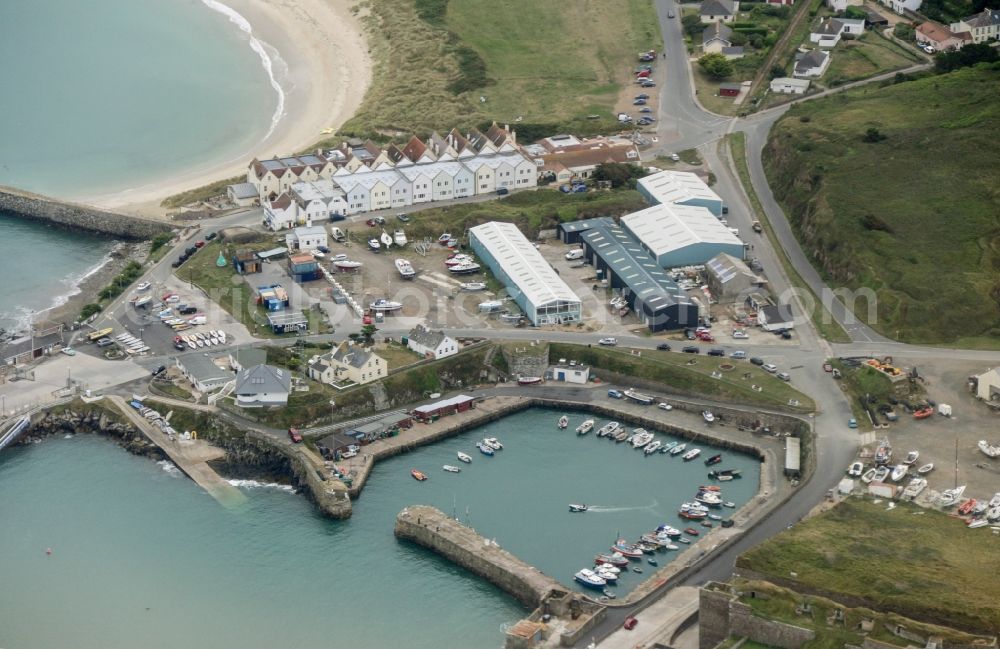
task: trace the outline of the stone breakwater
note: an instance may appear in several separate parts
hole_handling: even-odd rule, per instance
[[[171,227],[168,223],[109,212],[86,206],[62,201],[0,185],[0,211],[6,211],[23,218],[68,228],[93,232],[130,240],[148,239],[158,234],[171,231]]]

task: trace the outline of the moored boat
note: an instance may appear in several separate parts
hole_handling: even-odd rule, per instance
[[[649,432],[641,428],[633,430],[631,445],[632,444],[633,448],[641,448],[649,444],[654,439],[654,434]]]
[[[576,433],[579,435],[584,435],[590,432],[593,428],[595,423],[593,419],[586,419],[581,425],[576,428]]]
[[[495,456],[495,450],[481,442],[477,442],[476,446],[480,451],[484,455],[491,456]]]
[[[907,454],[906,458],[904,460],[904,464],[908,465],[912,465],[916,463],[916,462],[919,457],[919,452],[915,450],[910,450]]]
[[[503,444],[495,437],[488,437],[484,438],[482,442],[489,447],[494,450],[503,450]]]
[[[471,456],[459,451],[458,453],[457,451],[457,458],[461,461],[465,463],[469,463],[473,462]]]
[[[671,441],[663,444],[659,450],[659,452],[664,454],[669,453],[672,449],[678,445],[678,441]]]
[[[894,467],[891,472],[890,478],[892,481],[897,482],[903,479],[909,470],[909,466],[905,464],[899,464]]]
[[[458,467],[453,465],[443,465],[443,470],[447,472],[456,473],[458,473],[462,470]]]
[[[422,472],[416,469],[411,469],[410,473],[412,477],[419,481],[423,481],[427,480],[427,476]]]
[[[596,556],[595,561],[596,564],[603,564],[607,563],[619,568],[622,568],[627,566],[629,562],[623,555],[616,553],[609,554],[600,554]]]
[[[670,456],[674,456],[678,455],[682,453],[686,450],[686,443],[681,443],[674,447],[670,451]]]
[[[639,549],[625,540],[620,538],[611,549],[614,552],[618,553],[627,558],[632,559],[636,559],[641,558],[643,552]]]
[[[690,461],[694,459],[700,455],[701,450],[697,448],[693,448],[685,453],[682,458],[685,462]]]
[[[717,454],[712,456],[705,460],[705,466],[711,466],[722,462],[722,454]]]
[[[624,442],[630,436],[627,430],[622,426],[613,436],[616,443]]]
[[[918,474],[923,475],[931,472],[934,468],[934,463],[929,463],[920,467],[917,471]]]
[[[563,429],[567,428],[569,424],[569,420],[567,416],[564,415],[560,417],[557,425],[559,429]]]
[[[644,454],[649,455],[654,453],[658,451],[661,445],[661,441],[655,440],[646,445],[646,446],[643,450]]]
[[[579,583],[587,587],[599,589],[603,590],[603,589],[606,584],[606,580],[598,576],[594,571],[587,569],[583,569],[574,574],[574,579]]]
[[[861,477],[862,482],[867,483],[871,483],[874,479],[878,469],[872,468],[863,473]]]
[[[873,478],[873,482],[883,482],[890,477],[890,469],[885,466],[881,466],[876,469],[876,472]]]
[[[532,376],[528,377],[519,377],[517,381],[519,385],[529,386],[530,385],[537,385],[542,383],[543,381],[542,377]]]
[[[597,431],[596,436],[601,437],[612,436],[617,432],[620,427],[619,422],[615,421],[611,421],[603,426]]]
[[[692,536],[698,536],[699,534],[698,530],[690,527],[684,530],[684,532]]]

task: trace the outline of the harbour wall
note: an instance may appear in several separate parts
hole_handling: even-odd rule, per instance
[[[119,214],[73,203],[66,202],[0,185],[0,210],[12,213],[22,218],[70,229],[81,230],[112,236],[116,238],[136,240],[148,239],[158,234],[171,231],[171,226],[164,222]]]
[[[538,607],[550,594],[566,591],[557,581],[522,561],[506,550],[433,507],[419,505],[405,508],[397,515],[394,531],[396,537],[418,544],[444,557],[492,583],[512,596],[525,606],[531,608]]]

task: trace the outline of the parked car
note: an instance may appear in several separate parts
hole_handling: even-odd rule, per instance
[[[730,358],[739,360],[746,359],[747,355],[745,351],[735,351],[730,354]]]
[[[623,628],[627,630],[633,630],[637,626],[638,622],[637,618],[633,616],[629,616],[624,620]]]
[[[644,99],[637,99],[633,101],[633,105],[641,106],[646,104],[646,100]]]
[[[757,366],[763,366],[764,362],[762,358],[756,357],[751,357],[750,359],[750,363]]]
[[[96,343],[97,346],[103,348],[114,344],[114,341],[109,338],[106,337],[99,339]]]
[[[749,337],[748,333],[744,330],[740,329],[734,329],[732,332],[732,337],[735,339],[748,339]]]
[[[786,372],[779,372],[775,375],[780,379],[787,382],[791,380],[791,375]]]
[[[641,108],[639,112],[641,113],[648,114],[653,112],[652,108],[648,107],[649,106],[645,106]]]
[[[76,354],[76,350],[71,347],[65,347],[60,351],[64,354],[70,356],[75,356]]]
[[[500,196],[508,195],[510,190],[506,187],[500,187],[496,189],[496,194]]]
[[[198,310],[197,307],[191,306],[186,306],[186,305],[178,308],[178,313],[181,315],[189,315],[197,313]]]
[[[196,249],[199,249],[205,246],[205,241],[203,240],[199,240],[194,244]]]
[[[670,344],[666,343],[661,343],[657,345],[656,349],[662,351],[671,351],[671,347]]]
[[[618,390],[614,389],[609,389],[608,391],[608,395],[610,398],[621,399],[623,398],[623,394]]]
[[[790,330],[783,330],[780,335],[782,339],[789,340],[792,338],[792,334]]]
[[[661,402],[658,404],[658,408],[667,411],[671,411],[673,406],[666,402]]]
[[[210,232],[205,236],[205,240],[207,241],[211,241],[215,239],[218,236],[216,232]]]
[[[317,246],[317,250],[322,253],[327,254],[331,252],[331,251],[327,246],[319,245],[321,246]]]
[[[650,97],[647,93],[642,93],[635,96],[634,99],[638,100],[640,99],[644,100],[648,100]]]
[[[763,370],[764,370],[770,373],[774,373],[777,372],[777,366],[773,364],[768,363],[761,366]]]
[[[296,428],[288,428],[288,435],[291,441],[297,444],[303,442],[303,437]]]
[[[599,345],[606,346],[617,346],[617,339],[613,337],[604,337],[606,338],[601,338],[598,342]]]
[[[852,429],[856,429],[858,426],[856,419],[852,417],[852,418],[849,419],[848,423],[848,427]]]
[[[161,365],[152,371],[151,375],[153,376],[157,376],[161,374],[167,370],[165,369],[167,369],[165,365]]]
[[[670,20],[671,19],[675,18],[675,12],[671,10],[669,10],[667,16]]]
[[[679,162],[681,160],[680,159],[679,155],[675,153],[668,154],[670,159],[675,162]]]
[[[830,371],[831,373],[833,368],[831,363],[824,363],[823,366],[823,371],[829,373]]]
[[[696,354],[700,354],[700,348],[693,346],[687,346],[682,349],[683,353]]]
[[[641,85],[641,87],[646,88],[651,88],[656,86],[655,82],[651,81],[648,79],[643,79]]]
[[[694,330],[689,328],[684,330],[685,336],[687,340],[695,340],[696,338],[696,334]]]
[[[396,218],[401,222],[408,222],[412,219],[411,218],[408,214],[404,213],[399,213]]]

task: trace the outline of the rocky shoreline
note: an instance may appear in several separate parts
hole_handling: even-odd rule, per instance
[[[102,410],[97,409],[80,412],[70,409],[46,413],[32,423],[31,427],[17,443],[26,444],[36,443],[47,437],[58,435],[93,434],[105,436],[132,454],[153,459],[159,461],[167,458],[160,448],[150,441],[132,425],[124,423]]]

